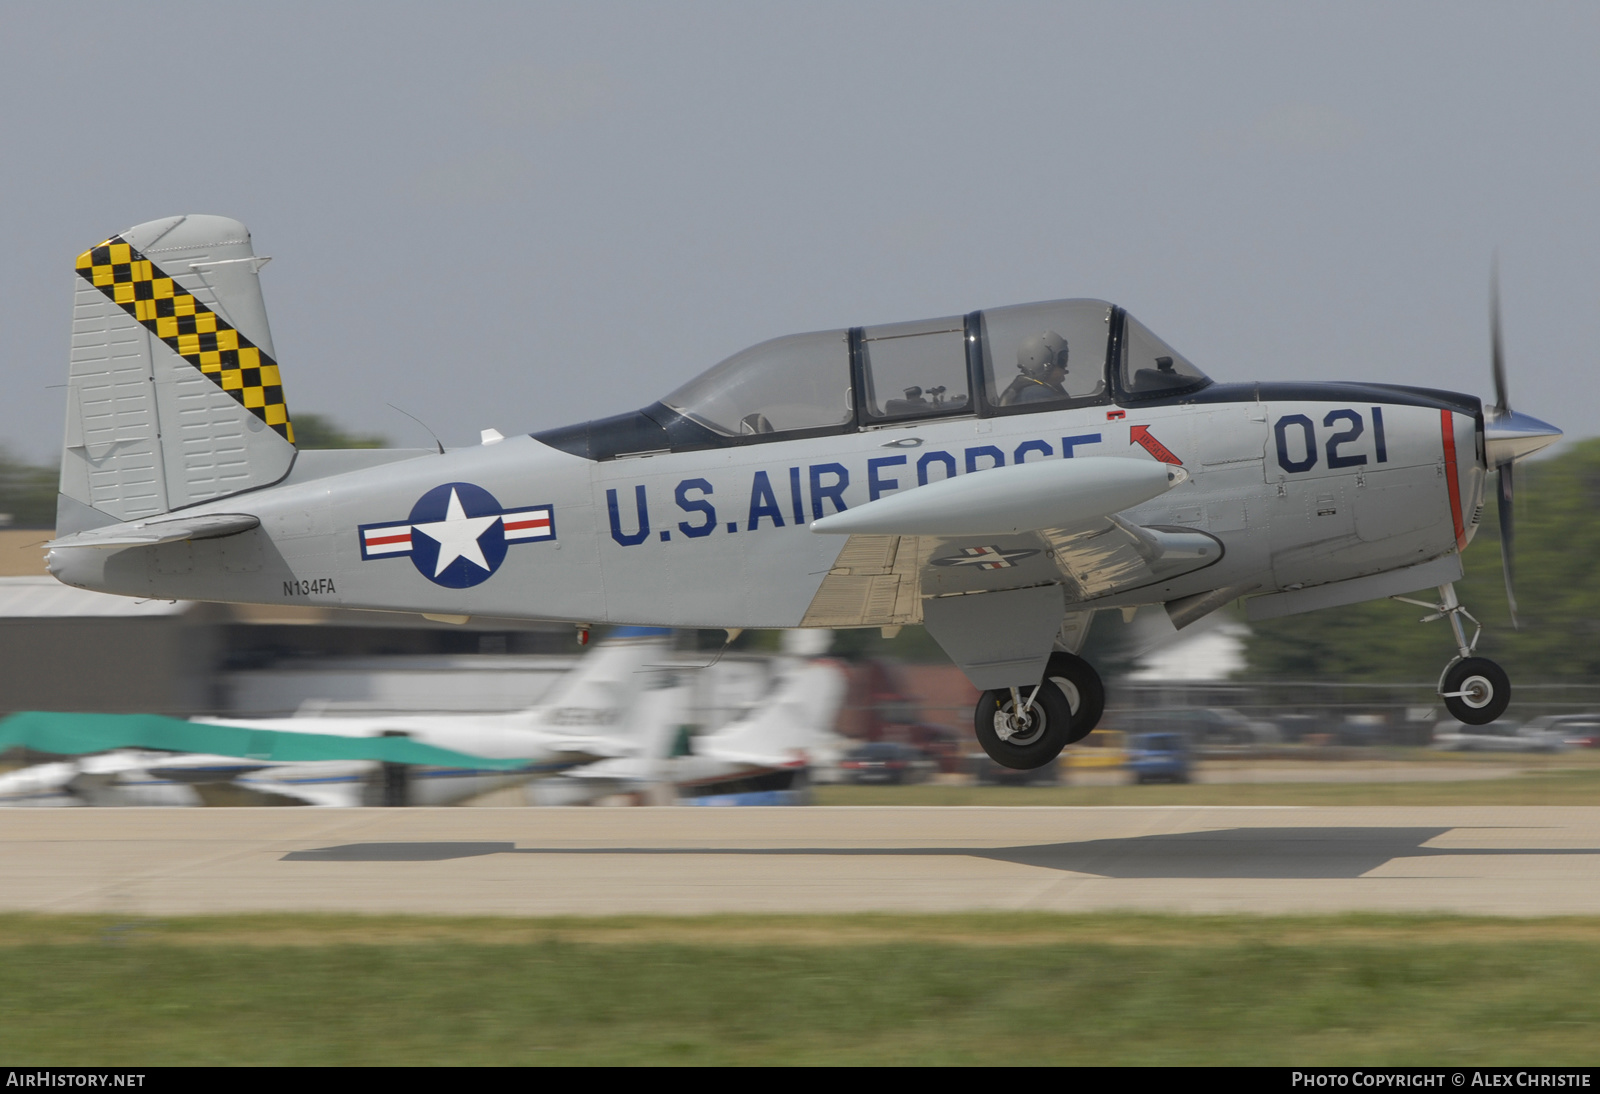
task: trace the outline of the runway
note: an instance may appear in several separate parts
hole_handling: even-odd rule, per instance
[[[1092,808],[229,809],[8,809],[0,820],[0,911],[153,915],[294,911],[495,915],[1146,910],[1193,913],[1328,913],[1348,911],[1435,911],[1522,916],[1600,914],[1600,807],[1180,807]]]

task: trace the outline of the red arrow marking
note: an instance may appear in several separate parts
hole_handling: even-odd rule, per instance
[[[1158,460],[1165,463],[1182,466],[1182,461],[1177,457],[1158,440],[1150,434],[1147,426],[1141,425],[1132,425],[1130,429],[1130,444],[1138,444]]]

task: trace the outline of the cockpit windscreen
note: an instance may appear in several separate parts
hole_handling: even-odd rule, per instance
[[[1120,382],[1125,395],[1136,399],[1176,394],[1202,387],[1211,382],[1206,375],[1130,315],[1125,315]]]
[[[842,330],[786,336],[753,346],[730,357],[662,399],[664,405],[727,437],[842,427],[854,421],[848,332]]]

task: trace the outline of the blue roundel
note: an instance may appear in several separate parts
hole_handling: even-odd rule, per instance
[[[412,527],[410,558],[420,573],[436,584],[455,589],[472,587],[488,579],[501,566],[508,549],[502,519],[503,507],[489,492],[468,482],[447,483],[428,491],[414,504],[409,517]]]

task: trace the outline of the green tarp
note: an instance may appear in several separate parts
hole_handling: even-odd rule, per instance
[[[441,767],[507,770],[526,768],[532,761],[524,759],[490,759],[431,746],[402,737],[353,737],[211,725],[150,714],[55,713],[30,711],[14,714],[0,721],[0,751],[19,746],[43,753],[74,755],[129,748],[230,756],[263,761],[289,762],[364,760]]]

